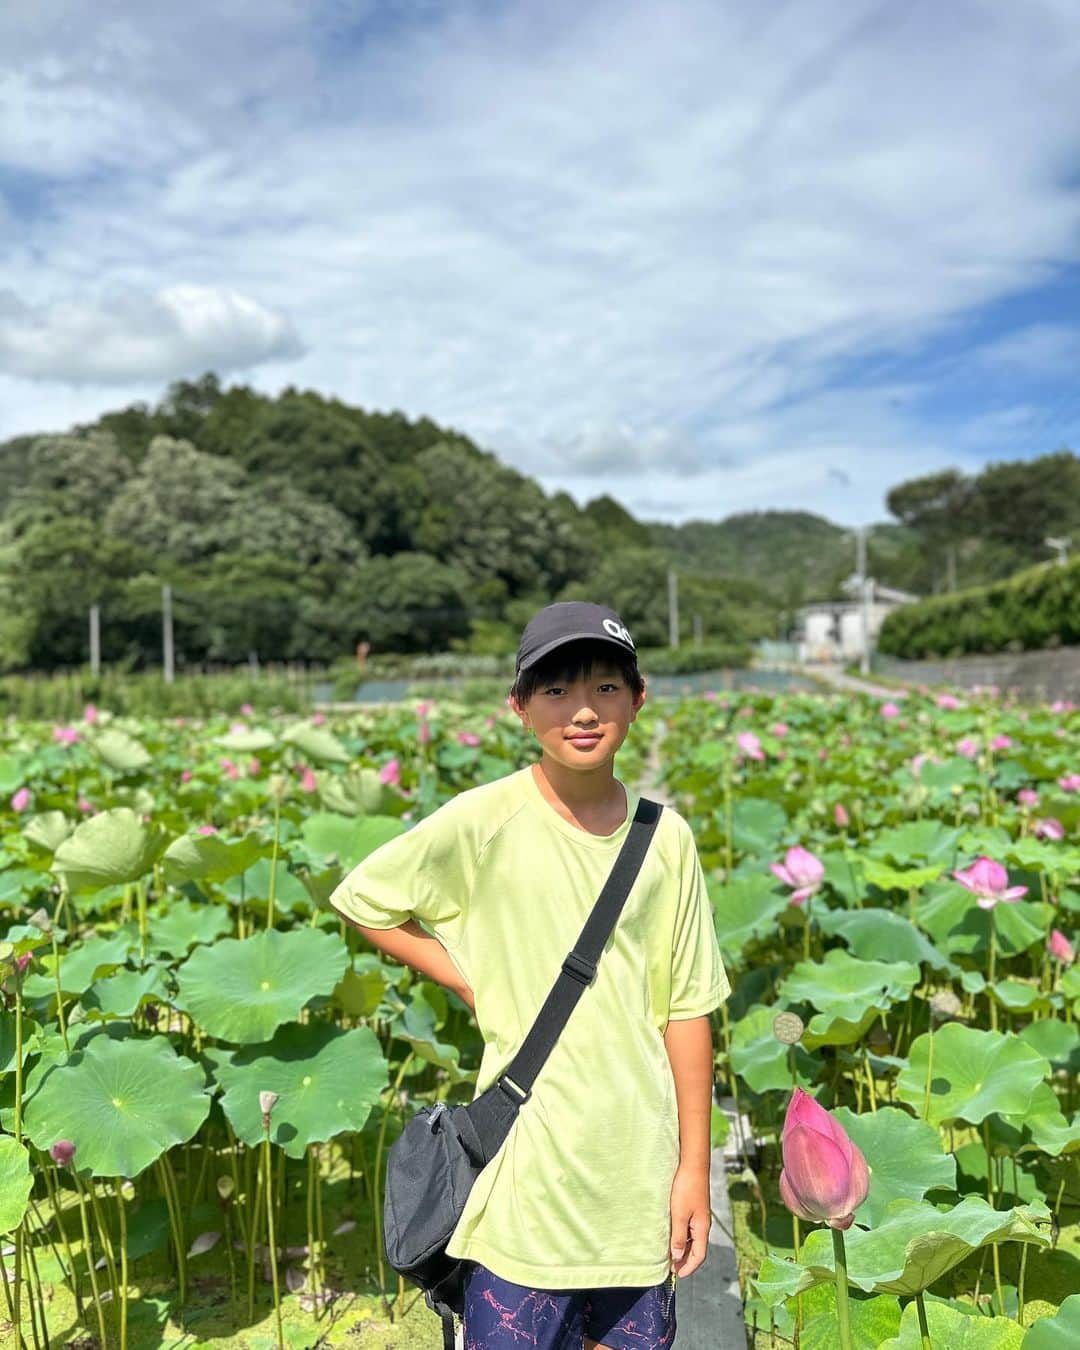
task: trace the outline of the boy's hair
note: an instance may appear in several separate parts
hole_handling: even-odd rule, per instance
[[[508,693],[524,706],[537,690],[551,683],[567,683],[589,672],[597,665],[608,663],[615,667],[636,698],[645,687],[634,656],[621,650],[614,644],[587,638],[562,644],[540,659],[532,666],[518,673]]]

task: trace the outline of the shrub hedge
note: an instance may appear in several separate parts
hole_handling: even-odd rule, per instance
[[[1025,570],[1004,581],[930,598],[900,607],[887,615],[876,643],[881,653],[909,659],[1028,650],[1080,643],[1080,558],[1067,564],[1047,563]]]

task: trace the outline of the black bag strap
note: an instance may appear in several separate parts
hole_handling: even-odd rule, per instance
[[[528,1099],[535,1080],[586,987],[595,981],[598,961],[634,884],[659,821],[663,806],[659,803],[641,796],[629,830],[594,907],[521,1047],[497,1081],[498,1085],[518,1107]]]

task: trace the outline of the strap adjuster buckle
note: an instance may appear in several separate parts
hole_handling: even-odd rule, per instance
[[[524,1090],[504,1073],[497,1080],[498,1087],[518,1106],[522,1105],[531,1095],[531,1090]]]
[[[586,986],[592,985],[595,981],[597,973],[597,965],[586,960],[572,950],[567,956],[562,965],[562,971]]]

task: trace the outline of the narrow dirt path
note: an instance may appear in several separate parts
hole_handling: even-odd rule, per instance
[[[861,692],[877,697],[900,699],[906,698],[907,689],[901,686],[893,686],[889,687],[875,684],[871,681],[850,675],[841,666],[831,665],[815,665],[807,667],[807,671],[837,690],[844,691]]]

